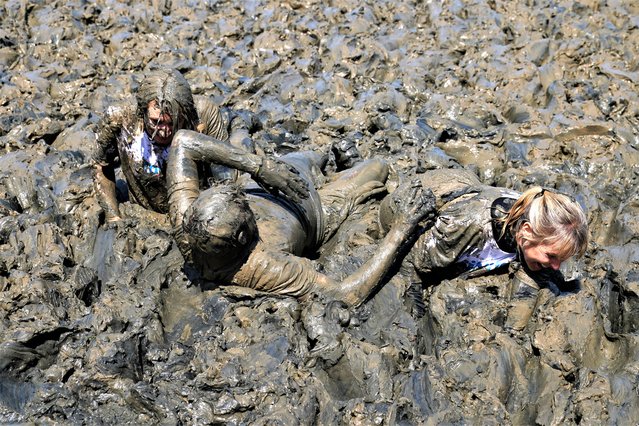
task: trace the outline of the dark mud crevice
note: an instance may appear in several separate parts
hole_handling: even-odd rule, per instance
[[[610,309],[608,318],[611,320],[611,331],[614,333],[620,333],[625,334],[629,333],[634,334],[639,330],[639,325],[635,320],[639,311],[639,297],[635,292],[625,291],[617,285],[612,285],[610,292]]]

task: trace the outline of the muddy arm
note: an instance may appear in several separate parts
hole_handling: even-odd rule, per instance
[[[212,137],[217,140],[229,142],[233,146],[242,148],[251,153],[255,153],[255,148],[250,136],[249,128],[242,116],[230,110],[221,111],[218,107],[210,98],[197,96],[196,98],[196,107],[199,113],[200,123],[197,128],[198,132]],[[233,181],[237,181],[238,171],[217,163],[210,164],[211,176],[216,180],[222,180],[229,179]]]
[[[170,195],[171,181],[174,185],[181,181],[196,178],[195,170],[191,170],[190,160],[201,162],[215,163],[236,169],[250,174],[252,178],[265,187],[281,191],[285,195],[297,201],[301,198],[307,198],[309,193],[307,183],[299,175],[293,166],[273,158],[265,157],[248,152],[244,149],[194,131],[180,130],[176,135],[172,143],[167,170],[167,178]]]
[[[113,168],[99,165],[94,165],[94,177],[93,181],[94,185],[94,190],[96,194],[98,203],[105,213],[105,218],[107,222],[113,222],[121,220],[119,209],[119,205],[116,194],[115,173]]]
[[[243,147],[248,151],[252,153],[256,152],[254,143],[250,136],[262,127],[254,115],[245,111],[235,111],[230,119],[230,126],[229,124],[230,132],[229,141],[233,146]]]
[[[316,283],[321,291],[347,303],[352,306],[356,306],[364,302],[382,280],[392,265],[395,260],[398,250],[412,230],[396,226],[391,229],[384,239],[375,255],[370,259],[355,272],[340,283],[325,275],[320,275]]]
[[[199,117],[199,125],[196,127],[198,132],[211,136],[219,140],[227,140],[229,136],[227,130],[228,124],[226,119],[222,115],[217,105],[208,97],[200,96],[194,97]]]
[[[402,206],[397,218],[384,238],[375,254],[354,273],[340,283],[324,275],[319,276],[316,283],[321,291],[345,302],[351,305],[359,305],[365,300],[383,279],[393,264],[397,256],[399,248],[405,243],[420,221],[433,217],[435,210],[435,200],[431,190],[425,191],[418,182],[412,182],[407,186],[398,190],[393,194],[397,199],[397,203]]]
[[[116,138],[118,133],[121,129],[124,118],[127,114],[132,114],[132,110],[125,107],[112,107],[107,112],[104,118],[97,124],[96,137],[97,148],[93,157],[94,169],[94,190],[99,204],[105,212],[105,217],[107,222],[113,222],[121,219],[119,210],[119,206],[116,195],[115,170],[118,155]]]

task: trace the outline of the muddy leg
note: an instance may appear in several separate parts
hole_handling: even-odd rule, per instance
[[[359,163],[352,168],[339,173],[318,191],[321,197],[323,213],[325,218],[323,232],[319,235],[322,242],[326,242],[349,215],[355,207],[376,194],[383,193],[386,189],[384,184],[388,176],[388,167],[385,161],[378,159],[370,159]]]

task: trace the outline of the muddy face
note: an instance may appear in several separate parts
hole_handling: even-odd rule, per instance
[[[159,106],[157,101],[153,100],[148,104],[145,123],[145,129],[153,141],[159,145],[164,145],[162,146],[170,145],[173,137],[173,120],[170,114],[163,112]]]
[[[561,255],[561,251],[558,244],[524,244],[521,249],[523,256],[528,267],[532,271],[538,271],[542,269],[548,269],[559,270],[563,261],[568,260]]]

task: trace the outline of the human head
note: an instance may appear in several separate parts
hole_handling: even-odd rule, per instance
[[[581,257],[587,248],[588,238],[587,218],[580,205],[566,195],[550,190],[539,187],[534,187],[523,193],[511,208],[505,219],[504,230],[509,228],[517,243],[518,248],[530,270],[535,271],[546,268],[559,269],[562,262],[573,256]]]
[[[144,121],[145,129],[154,141],[163,145],[170,144],[175,133],[180,129],[195,130],[198,122],[198,116],[189,84],[179,71],[171,69],[161,69],[151,72],[141,83],[136,93],[138,114]]]
[[[202,192],[199,196],[186,211],[183,224],[186,233],[193,249],[198,251],[202,254],[216,256],[220,255],[230,259],[242,257],[258,236],[256,220],[244,196],[234,185],[221,184]]]

